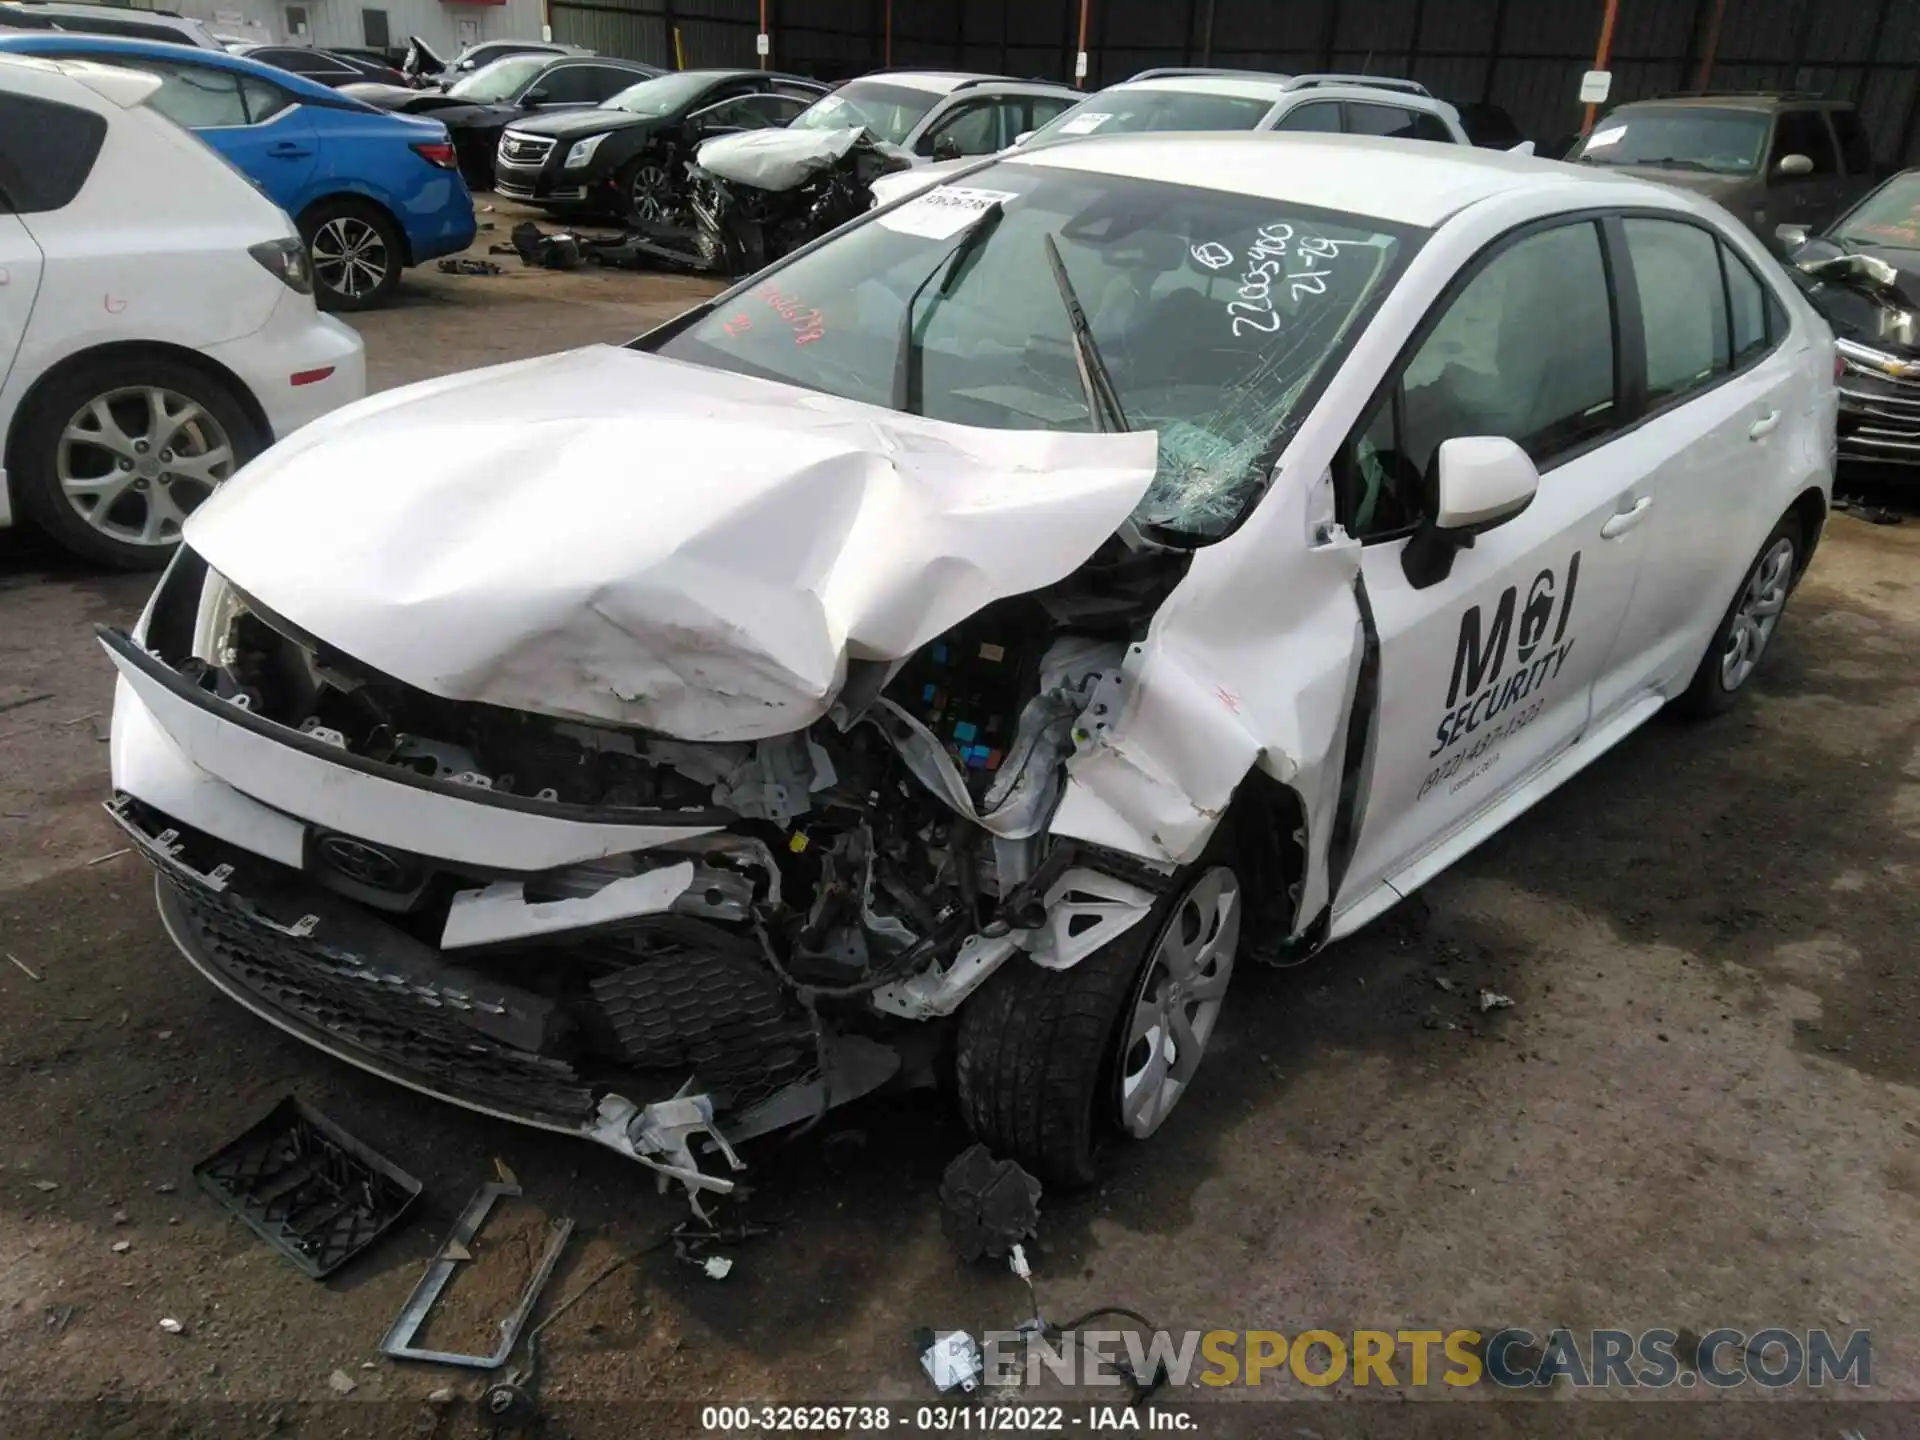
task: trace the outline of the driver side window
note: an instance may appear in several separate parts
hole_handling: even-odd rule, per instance
[[[1001,148],[1005,142],[1001,136],[1000,107],[993,101],[983,100],[957,107],[925,132],[915,150],[931,156],[942,141],[952,141],[962,156],[975,156],[991,154]]]
[[[1566,453],[1609,432],[1618,413],[1612,304],[1597,224],[1586,220],[1536,232],[1503,247],[1445,302],[1443,312],[1352,434],[1334,469],[1339,517],[1349,534],[1366,542],[1405,534],[1430,515],[1432,462],[1442,440],[1467,436],[1502,435],[1518,443],[1543,470]]]

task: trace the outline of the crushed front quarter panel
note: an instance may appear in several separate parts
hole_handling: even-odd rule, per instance
[[[758,739],[798,731],[827,713],[851,659],[898,660],[996,599],[1027,593],[1067,576],[1121,525],[1153,480],[1156,437],[993,431],[938,422],[619,348],[595,347],[430,384],[336,413],[320,446],[300,438],[261,457],[192,516],[186,542],[248,596],[363,663],[442,698],[645,729],[693,741]]]

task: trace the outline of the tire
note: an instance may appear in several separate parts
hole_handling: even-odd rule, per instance
[[[405,241],[391,215],[375,203],[349,197],[335,197],[312,205],[300,218],[299,230],[308,250],[316,303],[322,310],[346,312],[368,311],[388,302],[398,285],[406,260]]]
[[[675,190],[669,168],[656,157],[643,152],[626,163],[616,174],[618,202],[623,220],[631,227],[675,222],[682,208],[682,199]],[[643,194],[652,197],[650,201],[642,198]]]
[[[209,493],[263,447],[261,435],[231,385],[195,366],[164,357],[126,356],[82,364],[38,389],[12,439],[13,492],[24,516],[52,540],[84,559],[121,569],[153,569],[165,564],[176,548],[184,519]]]
[[[956,1086],[963,1119],[974,1136],[999,1154],[1013,1158],[1046,1183],[1069,1188],[1087,1186],[1097,1178],[1100,1152],[1111,1139],[1127,1136],[1141,1140],[1158,1128],[1190,1083],[1219,1015],[1237,947],[1242,900],[1237,877],[1230,865],[1206,862],[1187,869],[1145,920],[1065,971],[1045,969],[1018,954],[1002,965],[961,1010],[955,1049]],[[1168,959],[1197,948],[1213,957],[1203,968],[1205,988],[1189,977],[1181,1005],[1197,1044],[1166,1070],[1185,1072],[1176,1090],[1160,1092],[1165,1102],[1139,1106],[1128,1116],[1131,1079],[1146,1079],[1157,1058],[1149,1040],[1135,1037],[1136,1020],[1167,1001]],[[1194,1009],[1209,1007],[1203,1024],[1193,1018]],[[1172,1030],[1162,1029],[1160,1045],[1168,1044]]]
[[[1775,631],[1798,574],[1806,540],[1799,521],[1789,514],[1776,525],[1744,577],[1686,691],[1674,702],[1680,713],[1704,719],[1729,711],[1755,671]]]

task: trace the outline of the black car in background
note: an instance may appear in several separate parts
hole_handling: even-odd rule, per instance
[[[1920,169],[1910,169],[1891,177],[1816,236],[1797,225],[1781,225],[1776,233],[1802,287],[1833,329],[1844,369],[1839,382],[1838,454],[1842,464],[1873,466],[1881,479],[1920,480]]]
[[[634,86],[595,109],[513,121],[505,130],[495,162],[496,188],[502,196],[556,210],[578,211],[636,224],[669,220],[682,213],[686,200],[686,165],[701,141],[723,134],[785,125],[828,92],[831,87],[798,76],[751,70],[692,70],[667,74]]]
[[[351,84],[377,83],[405,87],[405,77],[394,67],[358,55],[290,45],[249,44],[230,48],[250,59],[282,69],[336,89]]]
[[[471,191],[494,188],[494,156],[505,126],[542,114],[591,108],[662,71],[641,62],[591,56],[556,57],[547,53],[509,55],[461,78],[444,91],[411,89],[390,85],[351,85],[341,91],[385,110],[429,116],[447,125],[462,175]]]

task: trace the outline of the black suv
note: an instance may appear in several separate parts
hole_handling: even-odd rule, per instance
[[[1823,228],[1872,186],[1875,173],[1873,150],[1853,104],[1798,92],[1709,92],[1667,96],[1624,104],[1609,112],[1569,157],[1578,163],[1605,166],[1700,193],[1730,210],[1776,251],[1778,225]]]
[[[502,134],[495,160],[495,191],[506,197],[546,208],[601,214],[632,224],[667,221],[683,212],[686,196],[686,164],[702,140],[742,130],[784,126],[828,92],[828,86],[799,77],[755,70],[692,70],[668,74],[631,86],[596,108],[515,121]]]

